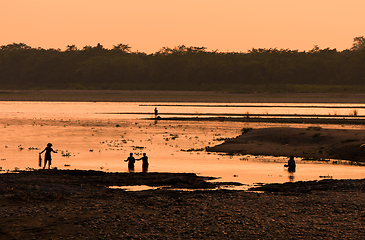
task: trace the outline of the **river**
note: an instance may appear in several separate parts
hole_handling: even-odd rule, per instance
[[[365,177],[364,167],[303,161],[297,157],[297,170],[294,174],[287,172],[283,165],[288,160],[287,156],[278,157],[268,156],[231,156],[200,151],[207,146],[212,146],[222,143],[224,139],[234,137],[240,134],[242,128],[256,128],[289,126],[307,128],[306,124],[255,123],[213,121],[178,121],[170,120],[156,121],[149,119],[154,117],[153,108],[157,107],[160,114],[165,117],[182,116],[243,116],[248,114],[317,115],[345,116],[362,118],[365,114],[365,106],[361,104],[244,104],[213,103],[208,104],[198,103],[120,102],[46,102],[2,101],[0,107],[1,138],[0,143],[0,167],[4,172],[18,169],[29,170],[38,168],[38,154],[50,141],[58,152],[53,154],[52,168],[65,169],[101,170],[112,172],[127,172],[127,164],[123,161],[132,152],[138,159],[145,152],[149,158],[149,172],[192,172],[200,175],[218,177],[218,181],[232,181],[246,184],[243,188],[258,183],[316,180],[325,178],[344,179],[356,179]],[[363,129],[363,126],[324,125],[325,128],[350,128]],[[136,172],[141,172],[141,162],[136,161]]]

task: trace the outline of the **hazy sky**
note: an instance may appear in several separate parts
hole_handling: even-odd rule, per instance
[[[195,46],[204,46],[211,50],[244,52],[253,48],[284,48],[304,50],[310,50],[317,44],[321,49],[329,47],[343,50],[351,47],[354,37],[365,36],[365,0],[128,0],[61,0],[0,0],[0,45],[6,45],[15,42],[23,42],[32,47],[53,48],[65,49],[67,45],[75,45],[79,48],[89,45],[94,46],[100,43],[107,48],[111,48],[119,43],[128,44],[132,47],[132,52],[138,50],[142,52],[150,53],[158,51],[162,47],[173,47],[178,45]]]

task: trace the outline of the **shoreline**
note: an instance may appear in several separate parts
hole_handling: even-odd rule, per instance
[[[344,103],[353,104],[358,103],[360,104],[365,102],[365,94],[339,93],[238,93],[220,92],[198,91],[173,91],[133,90],[0,90],[0,101],[49,101],[94,102],[195,102],[218,103]]]

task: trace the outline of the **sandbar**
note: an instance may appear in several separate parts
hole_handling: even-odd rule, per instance
[[[212,152],[222,152],[232,154],[268,155],[273,156],[288,156],[292,155],[296,157],[319,159],[334,159],[365,162],[365,130],[345,129],[329,129],[318,127],[297,128],[283,127],[274,127],[272,128],[249,129],[243,134],[235,138],[230,139],[219,145],[206,149]]]

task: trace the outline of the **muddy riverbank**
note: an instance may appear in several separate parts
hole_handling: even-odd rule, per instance
[[[365,180],[331,180],[273,185],[258,189],[266,192],[254,192],[219,190],[178,191],[161,189],[138,192],[129,192],[119,189],[112,189],[107,186],[115,184],[113,174],[90,171],[71,171],[47,170],[41,171],[1,174],[0,209],[2,217],[0,221],[0,236],[5,239],[72,239],[76,238],[89,239],[99,239],[103,238],[114,239],[163,239],[204,238],[229,239],[258,238],[262,239],[335,238],[360,239],[364,236],[365,213],[363,206]],[[146,178],[139,174],[126,174],[118,175],[118,182],[144,181],[144,183],[156,181],[157,174],[146,174]],[[164,178],[183,177],[179,175],[168,174]],[[196,182],[206,182],[198,178]],[[192,174],[188,177],[196,178]]]
[[[90,171],[68,171],[47,170],[41,171],[1,174],[0,209],[2,217],[0,221],[0,236],[5,239],[66,239],[98,239],[102,238],[117,239],[127,238],[132,239],[162,239],[203,238],[228,239],[257,238],[263,239],[334,238],[361,239],[364,235],[365,212],[363,206],[365,180],[331,180],[297,183],[288,183],[284,185],[269,185],[265,188],[257,189],[265,192],[254,192],[219,190],[178,191],[161,189],[138,192],[129,192],[119,189],[107,188],[111,184],[116,184],[116,176],[111,173],[105,173]],[[140,174],[123,174],[117,177],[119,183],[155,182],[157,178],[197,178],[193,175],[185,176],[170,174],[165,176],[152,173],[144,177]],[[196,179],[197,182],[206,182],[202,179]]]

